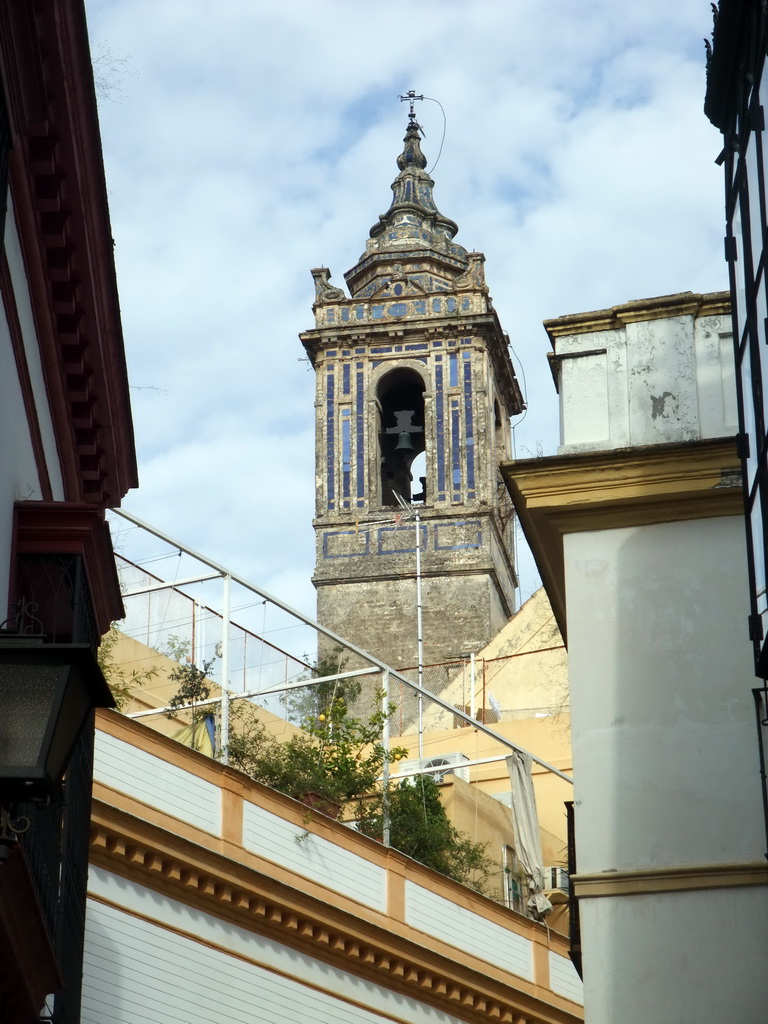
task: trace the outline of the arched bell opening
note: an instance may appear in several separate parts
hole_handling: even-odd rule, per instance
[[[424,381],[417,372],[408,368],[400,367],[386,374],[380,381],[377,388],[377,396],[380,413],[380,429],[379,434],[381,477],[381,505],[398,505],[396,494],[410,502],[413,498],[411,467],[414,461],[425,449]],[[415,492],[425,492],[420,480]],[[419,500],[425,501],[426,495]]]

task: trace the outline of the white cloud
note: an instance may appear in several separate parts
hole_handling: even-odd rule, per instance
[[[557,400],[546,360],[548,342],[540,321],[549,317],[679,290],[707,291],[725,288],[721,171],[713,165],[721,141],[702,113],[705,82],[703,38],[711,29],[709,5],[701,0],[656,0],[627,4],[599,0],[477,0],[470,8],[461,0],[394,0],[385,8],[339,0],[254,3],[250,0],[87,0],[92,40],[131,58],[120,103],[103,102],[102,125],[142,486],[125,504],[148,521],[274,590],[283,585],[311,613],[314,391],[297,334],[312,326],[310,267],[328,265],[337,284],[361,254],[370,227],[387,208],[408,112],[396,95],[411,88],[440,100],[447,114],[446,142],[434,173],[438,208],[460,224],[458,242],[484,251],[491,293],[525,371],[530,411],[515,433],[520,452],[553,451],[557,443]],[[425,100],[418,111],[431,164],[437,157],[444,126],[438,105]]]

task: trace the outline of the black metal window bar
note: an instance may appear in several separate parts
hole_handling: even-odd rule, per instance
[[[766,770],[766,731],[768,727],[768,686],[753,689],[758,739],[759,765],[766,837],[766,859],[768,859],[768,780]]]
[[[12,145],[12,136],[9,113],[4,91],[0,85],[0,247],[4,236],[4,232],[8,201],[8,184],[10,160]]]
[[[61,795],[46,805],[22,804],[19,811],[30,820],[30,828],[20,838],[64,984],[40,1019],[51,1024],[79,1024],[80,1018],[93,764],[94,728],[92,719],[81,735],[67,769]],[[82,558],[76,554],[21,554],[17,559],[15,612],[10,624],[13,631],[23,635],[43,635],[46,642],[67,643],[86,643],[96,649],[99,636]]]
[[[576,854],[574,801],[565,801],[567,824],[567,871],[569,880],[568,895],[569,919],[569,955],[580,978],[583,978],[579,906],[571,879],[576,873]]]
[[[47,642],[58,643],[87,643],[95,650],[100,642],[82,558],[78,555],[64,554],[21,554],[17,560],[15,631],[21,634],[43,634]]]

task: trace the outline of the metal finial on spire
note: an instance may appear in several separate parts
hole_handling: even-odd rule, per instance
[[[410,122],[409,126],[414,125],[423,131],[415,119],[415,114],[414,101],[424,101],[424,95],[417,95],[414,90],[409,90],[407,94],[399,96],[400,101],[409,101],[409,118]]]

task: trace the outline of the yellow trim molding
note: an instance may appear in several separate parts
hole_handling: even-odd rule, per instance
[[[577,898],[593,898],[651,894],[768,885],[768,862],[735,864],[695,865],[627,871],[606,872],[595,874],[577,874],[571,877]]]
[[[503,463],[500,470],[512,497],[520,521],[539,568],[561,631],[566,636],[563,534],[743,514],[740,467],[735,438],[728,438],[562,455]]]

